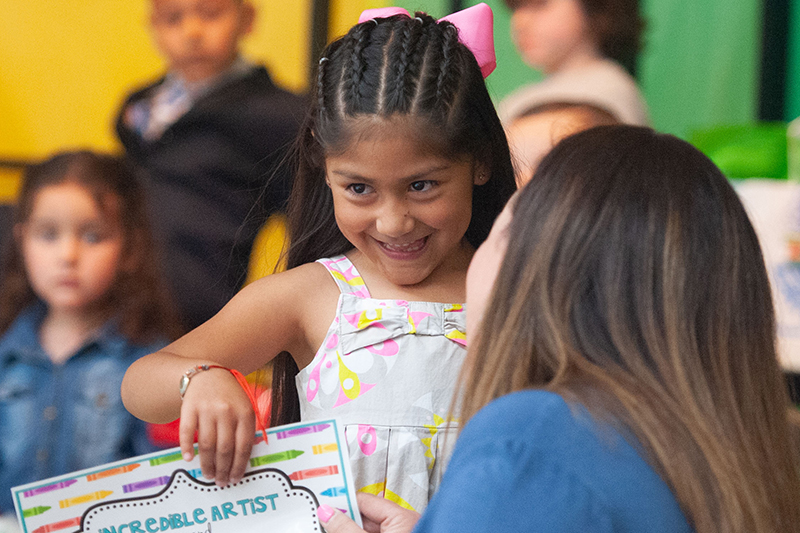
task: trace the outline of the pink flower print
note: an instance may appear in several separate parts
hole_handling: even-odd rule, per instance
[[[399,348],[398,343],[391,339],[389,339],[381,343],[377,343],[373,345],[365,347],[371,353],[378,355],[387,356],[395,356],[399,352]]]
[[[336,333],[332,333],[328,338],[325,345],[327,349],[332,350],[330,349],[334,349],[337,346],[339,342],[339,338],[337,334]]]
[[[377,440],[376,431],[374,427],[367,425],[359,425],[358,427],[357,438],[358,444],[363,454],[369,456],[375,452],[377,445]]]
[[[433,315],[431,313],[421,312],[412,312],[410,310],[408,315],[411,328],[410,333],[417,333],[417,327],[423,319]]]

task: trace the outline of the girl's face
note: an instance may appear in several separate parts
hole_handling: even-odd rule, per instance
[[[399,286],[415,285],[423,281],[439,268],[463,260],[464,255],[455,253],[460,246],[467,246],[464,236],[471,219],[472,194],[473,184],[483,183],[489,178],[481,167],[470,160],[454,161],[436,154],[420,138],[418,130],[406,120],[379,121],[361,133],[343,154],[326,157],[326,179],[332,191],[336,221],[341,232],[359,251],[365,255],[388,281]]]
[[[516,197],[512,197],[493,225],[489,236],[481,245],[475,253],[470,263],[467,275],[467,322],[467,332],[477,332],[489,302],[496,278],[506,251],[508,240],[508,227],[512,219],[512,207]]]
[[[574,57],[584,53],[597,54],[597,46],[591,34],[587,17],[579,0],[530,0],[512,13],[511,22],[512,38],[524,61],[531,66],[548,74],[557,71]]]
[[[87,312],[107,294],[115,280],[119,269],[123,250],[123,236],[117,216],[108,216],[117,212],[119,207],[112,197],[106,210],[101,210],[96,201],[84,187],[75,183],[67,182],[45,187],[36,193],[31,214],[27,221],[16,229],[29,281],[35,293],[48,304],[49,312]]]

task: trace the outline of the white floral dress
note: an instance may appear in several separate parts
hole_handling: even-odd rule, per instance
[[[317,261],[325,266],[341,290],[336,316],[312,362],[297,374],[296,381],[301,409],[301,419],[305,421],[335,416],[345,424],[350,456],[357,490],[381,495],[407,508],[422,512],[439,484],[448,450],[454,445],[456,427],[448,415],[457,379],[465,354],[465,306],[458,304],[373,299],[355,267],[344,255]]]

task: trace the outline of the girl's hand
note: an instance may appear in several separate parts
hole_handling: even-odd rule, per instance
[[[188,461],[194,457],[194,436],[196,431],[198,436],[198,449],[203,477],[215,480],[216,484],[221,487],[240,481],[243,476],[251,454],[255,433],[255,416],[249,399],[236,380],[226,369],[211,369],[194,375],[186,391],[181,409],[180,436],[180,444],[184,459]]]
[[[318,517],[328,533],[396,533],[410,533],[421,516],[416,512],[405,509],[390,501],[380,497],[368,494],[357,493],[358,506],[361,512],[364,529],[359,528],[357,524],[344,514],[326,505],[320,506],[317,511]]]

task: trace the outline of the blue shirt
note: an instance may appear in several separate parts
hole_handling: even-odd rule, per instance
[[[46,312],[44,305],[37,303],[22,312],[0,340],[0,514],[13,512],[14,508],[9,488],[43,479],[157,450],[147,439],[144,423],[127,412],[121,401],[120,388],[123,376],[129,365],[140,357],[163,347],[164,343],[142,346],[132,344],[119,333],[112,321],[103,326],[98,333],[63,364],[53,364],[40,344],[38,333]]]
[[[548,392],[531,390],[516,393],[497,399],[481,410],[467,425],[460,436],[438,492],[434,496],[414,531],[418,533],[525,531],[548,532],[618,532],[679,533],[692,531],[671,490],[635,449],[612,427],[592,419],[580,405],[570,408],[560,396]]]

